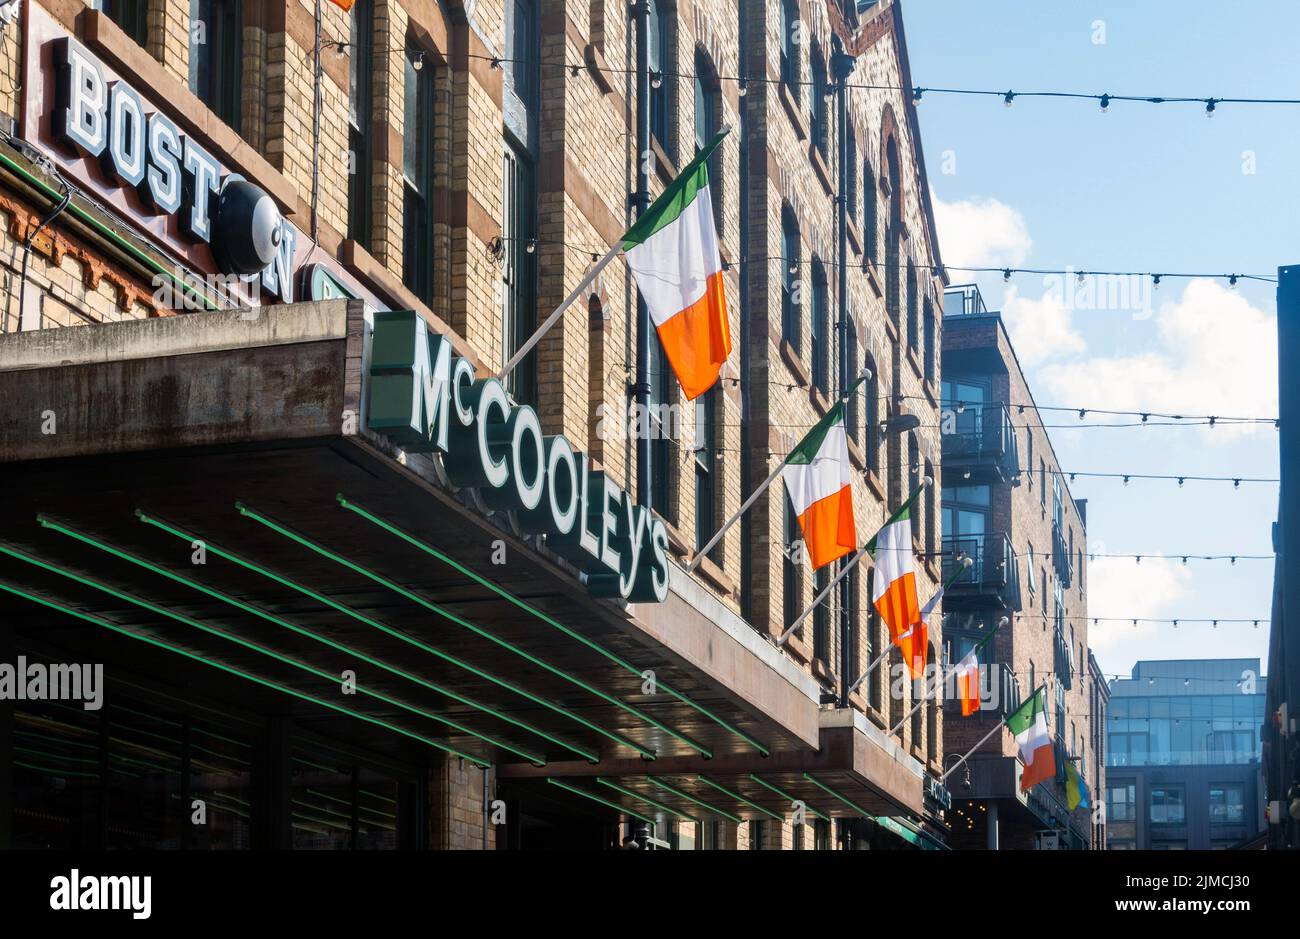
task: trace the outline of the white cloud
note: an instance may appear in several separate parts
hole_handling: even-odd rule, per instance
[[[1177,605],[1190,595],[1193,578],[1191,571],[1177,559],[1154,556],[1145,558],[1139,563],[1130,558],[1096,558],[1088,563],[1088,616],[1093,617],[1128,617],[1128,621],[1088,623],[1088,642],[1105,670],[1113,670],[1108,660],[1131,660],[1135,646],[1159,637],[1166,638],[1167,625],[1142,623],[1144,617],[1169,618],[1178,615]],[[1139,626],[1132,626],[1131,618],[1139,619]]]
[[[1074,329],[1071,311],[1067,308],[1058,292],[1048,292],[1036,300],[1021,296],[1016,285],[1009,285],[1004,292],[1001,314],[1011,337],[1013,347],[1022,366],[1029,367],[1051,358],[1081,353],[1086,350],[1086,344],[1082,336]]]
[[[953,202],[946,202],[931,194],[941,254],[946,264],[958,267],[1017,266],[1028,257],[1032,244],[1023,216],[1013,208],[993,198],[978,198]]]
[[[1189,280],[1181,297],[1162,304],[1154,316],[1160,342],[1150,351],[1110,356],[1096,356],[1042,366],[1036,374],[1036,384],[1047,391],[1046,399],[1081,403],[1095,408],[1231,416],[1276,416],[1277,404],[1276,320],[1272,315],[1251,305],[1244,297],[1211,279]],[[1252,425],[1221,425],[1206,434],[1210,440],[1221,440],[1259,428]]]

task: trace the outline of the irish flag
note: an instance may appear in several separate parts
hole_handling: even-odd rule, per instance
[[[960,699],[962,716],[969,716],[977,712],[980,708],[979,667],[976,649],[972,649],[957,665],[954,671],[958,698]]]
[[[725,134],[725,129],[706,145],[626,234],[621,245],[666,355],[688,400],[698,396],[713,386],[731,350],[721,261],[709,187],[708,160]]]
[[[1051,739],[1047,729],[1046,714],[1041,687],[1007,719],[1006,724],[1016,737],[1020,758],[1024,764],[1020,787],[1022,792],[1027,791],[1035,784],[1054,777],[1056,773],[1055,761]]]
[[[913,548],[909,510],[924,487],[923,482],[890,518],[867,547],[875,562],[872,586],[872,602],[889,629],[891,641],[899,646],[910,668],[913,664],[911,630],[914,625],[920,623],[924,626],[919,607],[913,561]]]
[[[782,477],[800,526],[813,568],[817,570],[854,550],[857,544],[852,498],[848,443],[844,422],[844,401],[839,401],[809,432],[791,453],[782,471]]]

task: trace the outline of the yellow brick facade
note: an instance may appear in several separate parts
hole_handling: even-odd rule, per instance
[[[503,70],[495,60],[509,59],[503,0],[357,0],[357,10],[372,18],[372,162],[356,168],[371,185],[368,245],[349,243],[348,13],[323,0],[319,138],[313,132],[313,0],[270,0],[243,6],[238,134],[289,189],[293,221],[327,256],[360,259],[356,270],[401,305],[418,305],[403,281],[403,144],[418,128],[405,126],[405,50],[420,49],[434,87],[433,290],[425,308],[460,337],[484,371],[503,362],[501,265],[492,248],[502,231]],[[721,145],[720,233],[734,351],[718,391],[715,528],[745,497],[741,462],[748,459],[750,486],[760,481],[830,404],[809,389],[810,316],[801,315],[799,353],[781,345],[782,216],[789,212],[798,223],[802,259],[796,275],[808,298],[815,257],[826,264],[831,375],[838,363],[835,108],[829,101],[829,158],[820,170],[810,154],[810,89],[805,85],[794,108],[780,82],[781,0],[677,0],[665,41],[663,82],[671,101],[668,140],[660,141],[651,187],[658,192],[692,151],[695,127],[693,72],[702,57],[718,77],[722,121],[736,128]],[[860,541],[870,536],[924,473],[939,477],[937,363],[943,292],[910,97],[898,15],[887,0],[853,23],[830,22],[826,5],[800,2],[799,74],[807,80],[811,49],[846,45],[854,54],[849,83],[887,87],[848,90],[848,116],[856,152],[848,256],[848,305],[857,339],[853,362],[873,361],[880,393],[876,420],[914,413],[921,427],[904,434],[878,435],[878,463],[867,451],[866,404],[859,402],[853,490]],[[610,0],[539,0],[540,57],[535,172],[537,186],[536,319],[545,318],[629,223],[635,174],[633,33],[627,4]],[[538,347],[536,403],[546,433],[563,433],[628,488],[635,488],[635,441],[619,432],[634,374],[635,287],[618,260]],[[58,232],[31,251],[26,315],[9,289],[2,318],[5,331],[171,313],[150,298],[150,286],[103,268],[77,238]],[[779,484],[755,505],[750,519],[752,570],[742,571],[742,527],[729,531],[702,581],[734,611],[747,611],[755,630],[775,640],[783,625],[784,499]],[[189,82],[189,0],[149,0],[146,51],[180,85]],[[659,510],[672,527],[675,556],[688,561],[696,547],[690,434],[695,406],[682,401],[681,424],[687,435],[672,448],[671,502]],[[477,770],[448,766],[440,789],[457,807],[444,833],[449,847],[481,845],[482,779]],[[23,238],[40,213],[8,195],[0,204],[0,265],[7,284],[19,277]],[[785,651],[833,691],[840,676],[836,602],[826,656],[814,658],[811,619]],[[16,119],[22,22],[7,29],[0,52],[0,111]],[[891,676],[882,676],[882,692],[873,703],[866,684],[851,702],[887,730],[911,707],[913,690],[903,682],[901,700],[890,696]],[[934,772],[942,766],[941,714],[899,730],[899,741]],[[865,564],[857,593],[861,638],[850,681],[888,640],[871,610]],[[937,488],[921,502],[919,550],[938,552]],[[84,17],[80,0],[35,0],[75,32]],[[937,556],[916,570],[922,602],[936,586]],[[932,334],[909,347],[908,310],[915,304],[921,338],[928,304]],[[767,848],[793,848],[792,825],[770,827]],[[749,827],[731,825],[722,842],[748,848]],[[805,568],[797,608],[812,600],[813,576]],[[742,399],[749,394],[749,448],[742,448]],[[874,230],[864,229],[866,192],[875,194]],[[748,343],[749,376],[742,387],[741,345]],[[748,188],[742,192],[742,144],[748,156]],[[906,295],[908,260],[916,269],[912,297]],[[741,321],[742,286],[748,291],[748,323]],[[748,234],[742,238],[742,199],[749,209]],[[937,616],[930,641],[943,649]]]

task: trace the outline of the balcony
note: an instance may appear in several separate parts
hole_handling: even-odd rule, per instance
[[[1052,533],[1052,552],[1053,568],[1063,588],[1070,588],[1072,580],[1072,559],[1066,543],[1063,531],[1059,523],[1054,522]]]
[[[944,402],[944,415],[941,425],[943,468],[948,483],[960,485],[964,481],[987,482],[1006,482],[1016,475],[1018,468],[1018,456],[1015,434],[1009,410],[1001,403],[966,405],[959,402]]]
[[[945,317],[967,315],[982,315],[988,312],[983,300],[981,292],[975,283],[949,286],[944,292],[944,308],[943,313]]]
[[[1021,610],[1020,586],[1015,554],[1010,541],[1005,533],[995,532],[978,535],[944,536],[942,541],[943,573],[945,580],[962,564],[961,557],[970,557],[974,563],[962,571],[946,592],[946,597],[1012,612]]]

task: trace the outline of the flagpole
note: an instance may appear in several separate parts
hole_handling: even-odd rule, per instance
[[[1007,718],[1012,715],[1007,715],[1000,719],[995,727],[960,758],[953,766],[943,773],[939,780],[942,783],[978,749],[1005,725]],[[1040,685],[1029,698],[1035,697],[1046,686]]]
[[[838,583],[844,579],[866,553],[868,549],[864,546],[855,553],[843,566],[841,570],[796,618],[792,622],[776,640],[776,645],[782,647],[789,637],[812,612]]]
[[[693,572],[700,562],[719,541],[728,529],[735,524],[771,484],[785,467],[798,448],[797,444],[755,489],[735,513],[726,520],[710,540],[697,551],[686,567],[687,574]],[[869,380],[872,376],[871,369],[864,369],[861,375],[850,387],[841,401],[847,401],[862,382]]]
[[[907,712],[889,732],[892,735],[932,696],[934,692],[945,685],[960,665],[960,661],[955,664],[951,664],[946,674],[944,674],[935,687],[930,688],[925,694],[921,696],[911,710]],[[1008,622],[1008,617],[1002,617],[994,629],[975,646],[972,652],[976,653],[993,638],[999,628]]]
[[[589,270],[578,285],[514,354],[497,375],[498,380],[503,380],[536,345],[591,283],[599,272],[623,250],[623,239],[621,236],[601,259]],[[731,130],[731,124],[724,124],[706,147],[702,149],[678,175],[677,180],[694,171],[703,158],[707,159],[719,143]],[[669,193],[665,191],[651,206],[638,214],[639,218],[654,210],[656,206]]]
[[[613,245],[601,259],[590,268],[576,287],[513,355],[496,376],[501,382],[537,344],[562,316],[573,303],[583,294],[603,268],[607,266],[622,250],[622,241]]]
[[[744,514],[775,479],[788,462],[791,454],[786,454],[779,464],[742,504],[735,514],[727,519],[720,528],[704,547],[698,550],[685,569],[687,573],[693,572],[700,562],[719,541],[728,529]]]

